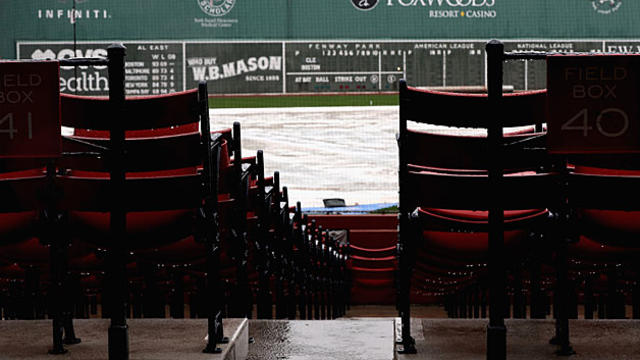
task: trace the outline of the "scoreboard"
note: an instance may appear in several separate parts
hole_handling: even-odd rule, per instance
[[[411,86],[434,87],[471,86],[486,86],[484,40],[441,40],[371,41],[335,40],[297,41],[126,41],[126,94],[130,96],[163,94],[194,88],[200,80],[207,81],[210,94],[265,94],[391,92],[397,91],[398,79],[405,78]],[[622,53],[640,53],[640,40],[611,41],[595,40],[511,40],[505,42],[505,51],[609,52]],[[72,57],[106,56],[106,48],[112,42],[106,41],[78,43],[75,47],[71,42],[30,42],[17,42],[17,54],[19,59],[62,59]],[[107,95],[107,73],[105,68],[61,68],[61,92],[91,95]],[[505,64],[504,83],[518,90],[546,88],[546,64],[542,61],[518,61]]]

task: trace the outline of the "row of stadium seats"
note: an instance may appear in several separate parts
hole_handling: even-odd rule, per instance
[[[490,282],[503,282],[507,290],[501,306],[504,315],[525,318],[529,307],[531,318],[543,318],[549,314],[564,310],[569,317],[576,317],[578,303],[584,302],[586,318],[593,318],[596,307],[600,318],[624,318],[626,304],[633,303],[633,318],[640,318],[640,273],[635,258],[640,250],[638,242],[640,210],[637,188],[640,184],[640,165],[633,155],[553,155],[546,150],[546,90],[503,94],[496,112],[485,94],[458,94],[410,88],[403,80],[400,85],[400,120],[398,140],[400,156],[400,313],[408,311],[409,290],[440,296],[450,317],[485,317],[490,296]],[[490,209],[502,209],[495,220],[503,226],[501,241],[505,247],[492,255],[489,242]],[[503,279],[487,271],[491,256],[498,256],[510,274]],[[499,122],[504,130],[496,148],[491,145],[491,122]],[[504,174],[496,188],[492,188],[488,176],[490,169],[497,169]],[[404,343],[411,352],[412,339],[406,337]]]
[[[3,319],[28,319],[49,317],[53,319],[54,353],[65,353],[64,344],[79,343],[73,329],[72,315],[111,317],[110,340],[113,328],[127,336],[126,317],[165,317],[167,308],[171,317],[182,318],[188,308],[190,317],[208,317],[209,342],[205,352],[218,352],[217,344],[223,342],[222,316],[252,317],[255,303],[258,318],[274,318],[288,318],[318,319],[342,316],[346,305],[344,274],[346,255],[337,243],[302,214],[300,204],[290,207],[286,187],[280,187],[279,174],[266,178],[262,150],[254,157],[243,157],[239,122],[232,129],[210,130],[207,87],[203,82],[197,89],[166,95],[124,99],[124,48],[109,49],[110,99],[61,95],[61,125],[74,130],[61,138],[62,156],[51,160],[9,159],[1,161],[0,190],[4,197],[0,210],[0,313]],[[109,354],[127,351],[125,343],[111,344]]]
[[[341,214],[339,215],[313,215],[309,217],[325,228],[345,232],[345,239],[348,244],[348,280],[350,284],[349,305],[380,305],[395,304],[396,296],[395,278],[397,271],[396,246],[397,242],[397,214],[365,214],[351,215]]]

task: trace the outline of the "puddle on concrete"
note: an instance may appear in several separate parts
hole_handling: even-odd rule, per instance
[[[249,327],[250,335],[257,341],[249,347],[249,360],[267,359],[314,360],[318,359],[329,360],[387,360],[393,358],[393,319],[387,321],[361,321],[357,320],[347,321],[260,321],[252,320]]]
[[[287,354],[291,354],[290,331],[290,323],[287,321],[269,321],[251,320],[249,324],[249,336],[254,338],[255,342],[249,345],[249,353],[248,360],[272,360],[287,359]]]

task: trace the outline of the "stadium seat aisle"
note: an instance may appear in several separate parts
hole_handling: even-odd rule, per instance
[[[300,133],[301,146],[287,145],[272,157],[259,146],[292,141],[286,125],[270,136],[242,121],[259,110],[238,111],[223,121],[209,108],[210,100],[205,80],[195,89],[154,96],[124,97],[125,49],[121,44],[110,46],[107,58],[65,59],[59,66],[109,66],[110,97],[60,94],[61,125],[70,131],[60,136],[62,155],[49,159],[0,158],[0,266],[0,328],[0,359],[44,358],[53,338],[52,354],[71,352],[71,357],[105,359],[246,359],[291,358],[364,359],[481,358],[545,359],[578,351],[582,359],[637,356],[638,321],[612,321],[640,317],[640,268],[637,263],[640,165],[635,154],[560,153],[551,148],[549,106],[553,89],[502,93],[503,63],[510,59],[545,59],[546,53],[505,53],[502,42],[488,42],[488,94],[458,93],[409,86],[405,80],[398,82],[400,108],[381,111],[398,117],[398,160],[378,158],[380,167],[397,166],[380,178],[385,187],[398,174],[398,209],[389,214],[336,214],[337,208],[305,212],[280,171],[270,171],[290,158],[319,155],[333,157],[354,152],[321,121],[315,122],[316,132]],[[364,176],[349,174],[338,180],[367,192],[363,184],[375,183],[380,170],[368,167],[389,144],[363,145],[358,167],[371,172]],[[298,176],[316,177],[314,160],[297,166]],[[311,122],[323,112],[313,111],[296,120]],[[334,171],[344,173],[343,162],[337,160]],[[603,131],[600,116],[596,127],[607,136],[617,133]],[[399,314],[387,315],[394,304]],[[384,124],[385,134],[396,125]],[[358,132],[350,123],[345,132]],[[25,347],[25,334],[33,338]]]

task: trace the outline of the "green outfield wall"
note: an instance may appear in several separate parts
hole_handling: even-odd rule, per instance
[[[171,92],[193,87],[199,80],[207,80],[212,94],[395,91],[398,77],[406,77],[411,84],[423,86],[451,86],[484,85],[484,42],[493,38],[505,40],[508,49],[530,50],[639,52],[640,46],[640,1],[632,0],[175,0],[75,0],[0,0],[0,58],[58,58],[104,55],[107,44],[117,41],[127,45],[127,94],[142,95]],[[102,95],[106,90],[105,69],[62,69],[62,91]],[[507,82],[520,90],[545,87],[545,63],[521,62],[508,66],[506,74]]]

